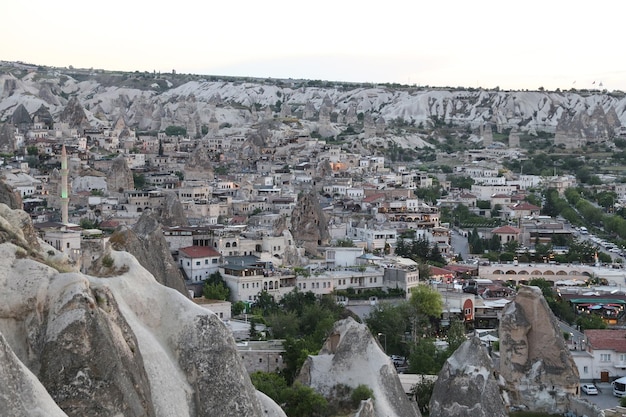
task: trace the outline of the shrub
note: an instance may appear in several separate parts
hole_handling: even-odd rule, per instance
[[[373,391],[367,385],[361,384],[354,389],[351,395],[352,404],[356,409],[359,405],[362,400],[366,400],[373,397]]]
[[[105,255],[102,260],[102,265],[107,268],[111,268],[114,264],[114,262],[113,258],[109,255]]]

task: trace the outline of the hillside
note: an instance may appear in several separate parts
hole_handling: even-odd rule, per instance
[[[323,137],[337,138],[351,133],[388,138],[405,147],[430,147],[432,128],[445,126],[463,131],[463,138],[478,141],[481,137],[481,127],[490,127],[494,133],[507,133],[512,129],[524,135],[536,135],[543,132],[551,136],[560,132],[569,138],[596,142],[610,139],[618,134],[621,126],[626,124],[626,99],[621,92],[574,90],[567,92],[529,91],[489,91],[478,89],[440,89],[391,85],[366,85],[299,80],[256,79],[178,74],[122,73],[39,67],[4,62],[0,64],[0,122],[10,121],[15,110],[22,104],[31,115],[44,105],[56,122],[61,119],[64,110],[73,97],[84,109],[89,124],[95,128],[108,126],[123,118],[127,125],[141,131],[160,131],[171,125],[184,126],[192,137],[202,137],[212,125],[214,135],[247,135],[263,119],[279,119],[284,123],[280,128],[285,135],[301,132],[316,133]],[[382,128],[369,135],[358,129],[346,129],[359,124]]]

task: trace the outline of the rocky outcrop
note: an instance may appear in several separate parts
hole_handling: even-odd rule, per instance
[[[67,103],[67,104],[59,116],[59,120],[68,124],[70,128],[74,128],[82,130],[90,127],[89,121],[87,117],[84,109],[80,101],[76,96],[72,96]]]
[[[110,169],[109,169],[106,174],[107,187],[109,191],[114,193],[134,190],[134,184],[133,175],[124,157],[121,155],[113,159]]]
[[[2,180],[0,180],[0,203],[7,205],[10,209],[23,209],[23,203],[20,194],[16,192]]]
[[[81,274],[61,274],[52,281],[48,291],[49,303],[43,342],[39,356],[40,368],[39,378],[57,404],[70,416],[113,416],[118,414],[130,417],[155,416],[150,387],[141,353],[137,346],[135,335],[120,312],[114,297],[108,287],[92,288]]]
[[[187,296],[184,279],[178,267],[173,260],[167,243],[164,238],[162,226],[154,213],[145,212],[131,228],[124,226],[114,232],[110,239],[111,244],[115,250],[123,250],[131,254],[153,275],[157,282],[174,289]]]
[[[183,205],[181,203],[175,191],[164,191],[164,198],[163,205],[157,212],[160,223],[164,226],[172,227],[173,226],[184,226],[188,225],[188,221],[184,211]]]
[[[12,153],[16,150],[15,145],[15,128],[12,124],[8,123],[0,124],[0,151],[4,153]]]
[[[371,415],[393,417],[400,417],[421,416],[416,403],[409,400],[404,391],[392,362],[383,351],[366,326],[358,323],[352,317],[337,322],[317,356],[309,356],[305,362],[297,379],[302,383],[307,385],[326,397],[330,397],[335,387],[340,384],[353,388],[365,383],[373,392],[375,414],[363,412],[363,416]]]
[[[260,400],[241,361],[231,332],[214,314],[192,302],[178,292],[157,283],[153,276],[128,252],[109,251],[109,271],[115,272],[104,278],[73,272],[62,272],[40,261],[46,259],[46,253],[27,252],[21,247],[7,241],[0,244],[0,285],[3,301],[0,305],[0,344],[0,414],[15,416],[80,416],[239,417],[284,416],[279,407],[269,399]],[[22,243],[28,241],[10,215],[19,216],[20,211],[9,212],[3,204],[0,219],[6,231]]]
[[[11,349],[4,337],[0,333],[0,408],[2,415],[16,417],[67,417],[67,414],[60,409],[36,377],[17,357]]]
[[[211,160],[209,151],[205,146],[199,145],[191,154],[184,168],[184,178],[187,180],[202,180],[211,179],[214,177],[213,168],[213,164]]]
[[[523,407],[533,411],[552,413],[561,413],[568,410],[569,397],[578,394],[579,376],[577,367],[565,343],[562,333],[555,318],[543,296],[540,289],[536,287],[522,286],[513,301],[506,305],[503,311],[499,327],[500,343],[500,373],[506,382],[506,389],[510,396],[511,405]]]
[[[500,392],[500,387],[492,361],[485,347],[482,346],[478,338],[473,338],[463,343],[446,362],[440,372],[431,397],[429,407],[431,416],[436,417],[508,417],[507,407],[505,401]]]
[[[0,203],[0,243],[5,242],[10,242],[22,248],[27,253],[32,253],[37,251],[40,247],[36,232],[33,226],[29,215],[25,212],[21,210],[13,210],[7,205]]]
[[[328,222],[323,212],[316,194],[311,192],[299,197],[291,216],[291,232],[296,242],[300,245],[304,246],[308,253],[316,255],[318,250],[318,246],[328,244],[330,240],[330,234],[328,228]]]

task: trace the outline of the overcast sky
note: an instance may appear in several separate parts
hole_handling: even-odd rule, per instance
[[[134,71],[152,71],[220,75],[410,84],[425,86],[455,86],[512,89],[595,88],[626,91],[626,53],[622,47],[624,13],[626,6],[621,1],[605,0],[584,3],[561,0],[504,1],[500,0],[388,0],[379,2],[344,0],[318,0],[314,2],[239,0],[148,2],[128,0],[107,0],[100,2],[69,0],[10,1],[3,9],[0,30],[0,59],[52,66]]]

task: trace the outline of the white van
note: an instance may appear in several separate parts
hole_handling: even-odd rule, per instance
[[[588,232],[587,228],[583,226],[584,227],[580,227],[580,233],[583,234],[588,234]]]
[[[622,397],[626,396],[626,377],[622,377],[612,382],[612,385],[613,395],[618,397]]]

